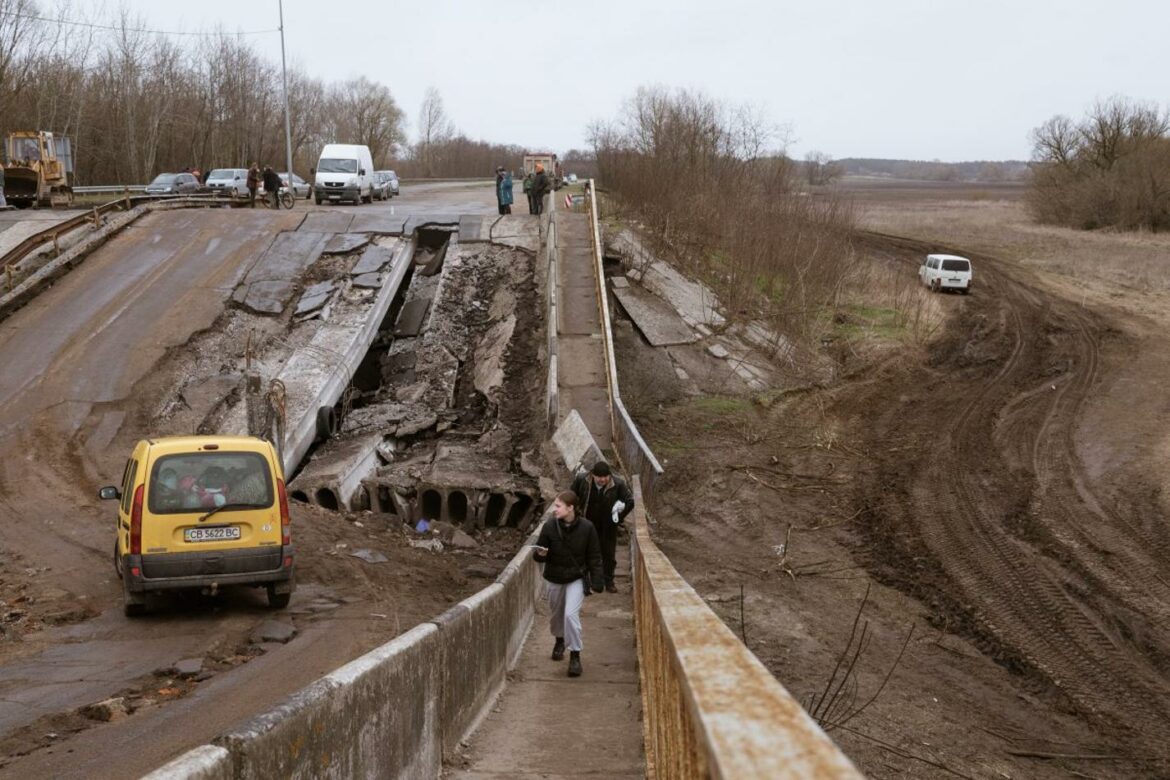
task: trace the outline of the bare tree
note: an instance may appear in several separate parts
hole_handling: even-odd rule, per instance
[[[427,88],[420,109],[418,124],[418,139],[416,155],[423,165],[424,174],[427,178],[434,176],[436,149],[449,142],[456,133],[454,126],[446,114],[442,98],[438,90],[432,86]]]

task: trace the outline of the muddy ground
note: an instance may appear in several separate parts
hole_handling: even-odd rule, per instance
[[[1168,507],[1163,488],[1170,420],[1163,391],[1170,374],[1159,322],[1109,304],[1110,295],[1063,297],[1060,284],[991,255],[871,234],[857,246],[868,262],[913,277],[922,253],[947,250],[973,257],[978,283],[972,296],[936,295],[945,323],[931,339],[878,348],[827,346],[839,366],[838,381],[820,385],[781,365],[789,392],[752,393],[728,380],[726,368],[698,346],[653,350],[627,324],[617,329],[623,395],[667,471],[651,508],[654,536],[691,584],[832,735],[865,774],[874,777],[1166,777],[1170,770],[1170,559],[1165,542]],[[671,370],[687,361],[686,381]]]

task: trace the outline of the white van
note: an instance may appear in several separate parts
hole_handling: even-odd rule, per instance
[[[960,256],[945,254],[928,254],[921,265],[919,271],[920,281],[934,292],[950,289],[957,290],[963,294],[967,294],[970,290],[972,279],[972,272],[970,260]]]
[[[320,205],[325,200],[336,202],[347,200],[357,203],[372,203],[375,184],[373,180],[374,168],[368,145],[328,144],[323,149],[317,164],[314,181],[314,195],[316,204]]]

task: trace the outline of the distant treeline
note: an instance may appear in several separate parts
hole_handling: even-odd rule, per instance
[[[1029,164],[1024,161],[973,161],[952,163],[929,161],[859,158],[846,158],[833,161],[848,175],[878,176],[902,179],[938,181],[1001,182],[1026,180],[1029,174]]]
[[[47,130],[72,138],[77,184],[134,184],[147,182],[158,173],[192,168],[241,167],[253,162],[283,170],[286,166],[283,88],[279,62],[268,61],[255,52],[254,37],[223,32],[181,37],[143,30],[145,24],[124,9],[111,17],[82,18],[79,9],[68,7],[71,23],[52,21],[59,9],[34,0],[0,0],[0,136],[15,130]],[[447,124],[425,142],[408,143],[405,115],[388,86],[360,77],[341,82],[325,82],[294,68],[288,74],[293,168],[303,176],[315,165],[322,145],[332,142],[368,144],[377,168],[395,168],[404,176],[489,177],[497,165],[520,168],[523,148],[471,140]]]

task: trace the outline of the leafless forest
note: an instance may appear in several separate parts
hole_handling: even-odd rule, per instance
[[[779,332],[812,341],[828,323],[851,267],[852,213],[847,203],[830,192],[814,198],[803,192],[801,166],[773,148],[780,132],[749,109],[728,106],[699,93],[643,87],[628,101],[618,118],[592,128],[600,179],[615,193],[617,207],[645,225],[649,234],[670,246],[673,254],[716,288],[731,312],[770,323]]]
[[[236,167],[254,161],[283,168],[285,157],[283,102],[280,62],[267,60],[255,51],[255,36],[227,32],[167,34],[146,30],[142,21],[125,12],[111,17],[85,18],[78,9],[51,7],[35,0],[0,0],[0,134],[19,129],[50,130],[73,138],[78,184],[143,183],[158,173],[188,168]],[[396,167],[401,176],[488,176],[497,164],[519,168],[524,149],[469,139],[447,120],[439,93],[430,89],[419,111],[418,143],[410,144],[408,116],[387,85],[361,77],[342,82],[326,82],[294,67],[287,73],[294,168],[304,174],[315,162],[321,146],[332,141],[368,144],[378,167]]]

